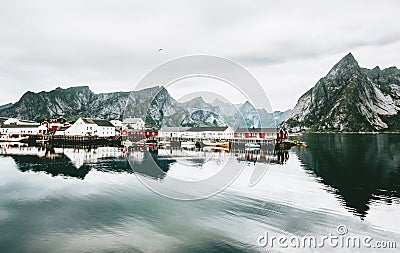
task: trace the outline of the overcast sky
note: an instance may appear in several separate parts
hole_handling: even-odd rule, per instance
[[[270,99],[273,109],[280,110],[292,108],[299,97],[316,83],[344,55],[351,51],[361,66],[372,68],[377,65],[382,67],[400,66],[400,1],[264,1],[156,1],[110,0],[26,1],[2,0],[0,4],[0,104],[16,102],[26,90],[37,91],[88,84],[94,92],[125,91],[132,90],[141,77],[156,66],[174,58],[194,54],[209,54],[229,58],[246,67],[259,81]]]

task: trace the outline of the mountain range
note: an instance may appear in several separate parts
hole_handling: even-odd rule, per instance
[[[372,131],[400,131],[400,70],[395,67],[386,68],[382,70],[378,67],[370,69],[360,67],[353,55],[350,53],[344,57],[329,71],[327,75],[319,80],[314,87],[301,96],[289,117],[282,125],[294,131],[326,131],[349,132]]]
[[[125,117],[140,117],[145,120],[147,126],[151,127],[172,126],[223,126],[228,125],[234,127],[275,127],[286,119],[290,114],[291,110],[270,113],[263,109],[256,109],[248,102],[241,104],[230,104],[217,99],[210,103],[205,102],[200,96],[182,103],[177,102],[163,86],[157,86],[137,91],[104,93],[96,94],[87,86],[80,86],[65,89],[59,88],[48,92],[44,91],[37,93],[28,91],[16,103],[0,106],[0,116],[39,121],[52,118],[63,117],[71,121],[83,117],[107,119],[117,119],[121,120]]]
[[[212,103],[207,102],[200,96],[185,102],[177,102],[163,86],[156,86],[138,91],[105,93],[95,94],[87,86],[73,87],[65,89],[59,88],[48,92],[44,91],[37,93],[27,91],[17,103],[0,106],[0,116],[38,121],[61,116],[73,121],[80,117],[84,117],[121,120],[125,117],[142,117],[148,127],[175,126],[223,126],[228,125],[234,127],[272,127],[281,126],[289,129],[294,132],[303,131],[313,131],[317,132],[326,131],[344,132],[377,131],[400,131],[400,70],[395,67],[381,69],[377,67],[370,69],[361,67],[350,52],[332,67],[326,76],[320,79],[313,87],[300,97],[293,110],[268,112],[264,109],[256,109],[248,100],[242,104],[232,104],[216,99]]]

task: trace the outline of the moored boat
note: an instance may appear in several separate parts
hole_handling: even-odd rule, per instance
[[[225,141],[221,140],[219,141],[207,140],[203,140],[204,147],[205,146],[209,146],[220,147],[229,148],[229,141]]]
[[[300,146],[305,147],[308,145],[304,142],[303,142],[296,140],[294,140],[291,142],[292,146]]]
[[[229,152],[229,149],[224,147],[210,146],[206,146],[201,149],[205,152]]]

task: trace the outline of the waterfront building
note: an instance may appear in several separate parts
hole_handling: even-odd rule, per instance
[[[227,126],[223,126],[225,127],[192,127],[187,130],[186,131],[183,136],[184,138],[195,139],[233,139],[234,135],[234,131],[231,127]]]
[[[7,125],[36,125],[37,127],[38,123],[37,122],[26,120],[22,120],[14,118],[1,118],[1,120],[2,124]]]
[[[4,124],[0,126],[0,134],[3,135],[19,135],[24,136],[37,135],[46,134],[47,132],[47,127],[39,124],[37,122],[36,124],[30,123],[23,123],[19,122],[18,124]]]
[[[123,130],[128,129],[133,129],[140,130],[145,129],[145,122],[140,118],[127,118],[122,121],[122,128]]]
[[[55,131],[59,129],[60,127],[69,126],[71,126],[70,125],[65,118],[61,117],[60,117],[56,119],[50,119],[49,121],[45,121],[40,124],[47,126],[48,130],[51,131]]]
[[[157,129],[153,128],[147,128],[145,129],[126,129],[121,131],[121,136],[129,137],[130,140],[138,140],[146,138],[152,138],[159,137],[159,133]]]
[[[121,131],[123,127],[122,121],[118,120],[110,120],[110,123],[114,125],[116,129],[117,130]]]
[[[237,139],[263,139],[272,140],[276,137],[277,129],[275,128],[237,128],[234,133],[234,138]]]
[[[159,137],[162,138],[182,138],[185,134],[188,129],[190,129],[190,127],[162,127],[160,130]]]
[[[115,126],[108,121],[106,120],[97,119],[83,118],[79,118],[72,126],[65,130],[65,136],[86,136],[109,137],[113,137],[116,135]]]

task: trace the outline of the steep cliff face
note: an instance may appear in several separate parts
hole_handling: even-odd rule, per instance
[[[47,118],[49,117],[64,116],[68,117],[74,115],[86,114],[90,109],[89,105],[94,99],[94,94],[86,85],[81,87],[76,87],[65,89],[58,88],[49,92],[44,92],[34,93],[29,91],[24,94],[18,102],[7,108],[0,111],[2,116],[10,117],[14,117],[27,120],[31,119],[35,120],[42,117]]]
[[[92,118],[113,119],[121,119],[121,115],[123,115],[125,108],[128,96],[129,96],[129,92],[114,92],[112,93],[107,93],[95,94],[93,101],[91,101],[87,116]]]
[[[260,116],[257,110],[247,101],[244,104],[239,107],[239,112],[237,116],[239,118],[243,119],[243,120],[245,123],[245,125],[240,127],[258,128],[262,125]]]
[[[158,127],[167,126],[177,126],[188,113],[176,100],[171,97],[167,90],[162,86],[155,96],[151,99],[150,104],[147,111],[146,118],[146,124]]]
[[[189,115],[184,118],[180,125],[183,126],[187,127],[200,126],[209,126],[218,127],[227,126],[227,125],[221,116],[214,112],[203,109],[199,109],[190,113]]]
[[[184,102],[183,101],[182,106],[190,112],[193,112],[199,110],[203,110],[215,112],[215,113],[220,114],[221,112],[221,111],[220,107],[206,102],[207,101],[204,101],[202,97],[196,97],[186,102]]]
[[[300,97],[289,118],[284,125],[296,131],[308,129],[319,131],[362,131],[393,130],[397,128],[398,120],[398,112],[400,108],[399,92],[400,72],[397,68],[392,68],[381,70],[377,67],[372,70],[360,67],[351,53],[343,58],[331,69],[327,75],[319,80],[316,85]]]

